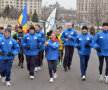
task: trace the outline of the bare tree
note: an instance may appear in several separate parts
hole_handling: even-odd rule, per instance
[[[91,0],[89,3],[89,11],[88,15],[89,17],[89,21],[92,23],[90,24],[94,24],[98,26],[102,23],[104,19],[105,7],[103,3],[104,0]]]
[[[10,8],[9,5],[7,5],[4,10],[1,14],[0,16],[4,17],[5,19],[7,17],[13,19],[18,19],[22,12],[23,11],[19,11],[12,6]]]
[[[16,9],[12,6],[9,13],[10,18],[14,19],[18,19],[19,15],[19,13],[17,9]]]
[[[77,15],[76,19],[78,24],[82,23],[81,13],[80,15],[80,13],[77,13]]]

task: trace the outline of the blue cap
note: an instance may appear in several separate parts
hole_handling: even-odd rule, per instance
[[[7,28],[7,29],[4,30],[7,31],[11,33],[11,29]]]

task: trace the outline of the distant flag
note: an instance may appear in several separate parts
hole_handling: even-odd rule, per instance
[[[49,32],[54,25],[55,21],[56,11],[56,7],[52,12],[48,18],[45,26],[46,28],[46,32]]]
[[[25,5],[24,9],[21,15],[20,16],[18,22],[20,27],[21,25],[23,28],[23,32],[27,34],[28,33],[27,30],[27,5]]]

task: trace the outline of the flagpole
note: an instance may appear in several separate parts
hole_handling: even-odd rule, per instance
[[[50,30],[54,25],[55,21],[56,9],[57,8],[55,8],[50,15],[47,20],[46,22],[46,20],[42,21],[44,28],[45,40],[45,42],[47,38],[46,37],[46,29],[48,33]]]
[[[46,42],[46,26],[45,28],[46,21],[42,21],[44,29],[45,39]]]

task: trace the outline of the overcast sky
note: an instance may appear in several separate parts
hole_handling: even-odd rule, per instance
[[[41,5],[45,6],[48,6],[50,4],[55,4],[56,2],[57,1],[58,1],[59,4],[67,9],[76,9],[76,0],[48,0],[43,0],[43,4]]]

